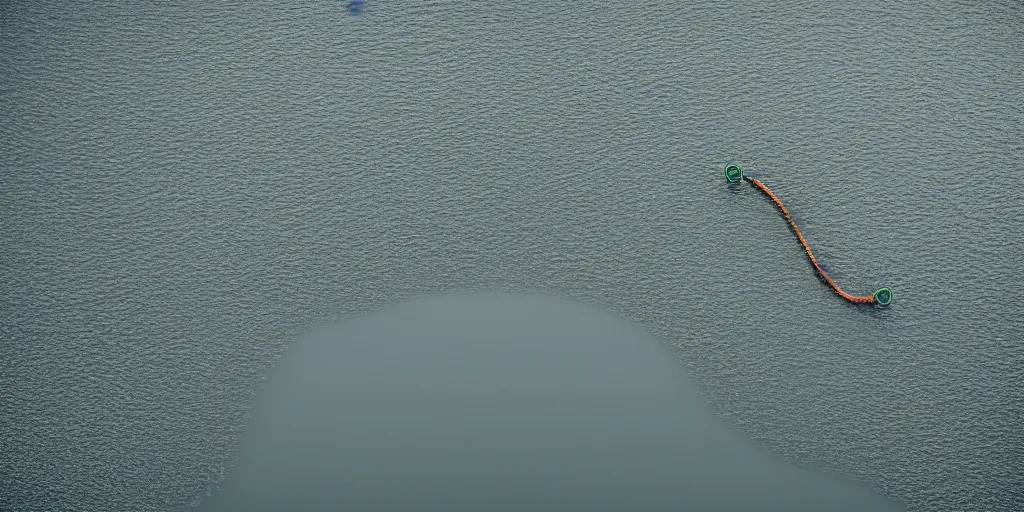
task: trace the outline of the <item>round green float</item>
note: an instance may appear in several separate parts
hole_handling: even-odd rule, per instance
[[[891,304],[893,299],[893,295],[891,289],[887,287],[883,287],[876,291],[872,294],[872,298],[874,303],[882,306],[887,306]]]
[[[736,183],[743,179],[743,171],[738,165],[734,164],[727,164],[725,167],[725,176],[728,182],[732,183]]]

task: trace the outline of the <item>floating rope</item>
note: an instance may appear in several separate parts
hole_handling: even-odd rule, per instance
[[[772,200],[785,217],[800,243],[803,247],[808,258],[818,274],[837,294],[851,303],[862,304],[874,304],[885,306],[891,304],[893,297],[891,289],[887,287],[880,288],[870,295],[856,296],[844,292],[816,259],[789,212],[782,202],[769,188],[756,178],[745,175],[740,167],[735,164],[728,164],[725,168],[725,175],[728,182],[737,183],[744,179],[749,182]]]

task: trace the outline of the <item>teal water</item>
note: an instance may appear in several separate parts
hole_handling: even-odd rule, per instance
[[[607,311],[673,348],[712,409],[727,423],[781,460],[865,484],[913,510],[1020,510],[1024,501],[1024,308],[1020,299],[1024,204],[1012,178],[1024,148],[1024,20],[1019,2],[859,2],[852,6],[631,2],[524,3],[376,2],[355,18],[336,3],[201,6],[6,4],[0,7],[0,456],[0,510],[180,510],[199,503],[230,473],[258,387],[290,342],[314,327],[369,314],[418,297],[478,291],[526,292],[570,299]],[[785,223],[755,190],[725,187],[721,164],[733,160],[754,171],[787,203],[813,248],[843,288],[855,294],[892,286],[896,302],[887,311],[850,307],[815,279]]]

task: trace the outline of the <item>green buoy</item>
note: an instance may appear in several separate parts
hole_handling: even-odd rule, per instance
[[[741,168],[735,164],[727,164],[725,167],[725,176],[728,182],[733,183],[737,183],[742,180],[743,176],[743,172]]]
[[[887,287],[883,287],[873,293],[872,296],[873,302],[881,306],[887,306],[891,304],[893,299],[893,295],[891,289]]]

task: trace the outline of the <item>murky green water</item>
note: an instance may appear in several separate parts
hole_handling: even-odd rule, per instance
[[[370,314],[417,297],[479,291],[514,291],[569,298],[614,314],[673,348],[717,415],[780,459],[863,482],[915,511],[1024,509],[1024,319],[1020,293],[1024,203],[1012,178],[1024,148],[1024,16],[1019,2],[858,2],[852,5],[676,2],[379,2],[351,18],[339,4],[146,5],[5,3],[0,9],[0,450],[0,510],[181,510],[206,498],[229,473],[259,384],[288,344],[312,328]],[[793,212],[811,245],[843,287],[856,294],[891,285],[896,303],[886,312],[851,307],[815,279],[785,223],[755,190],[724,187],[722,164],[732,159],[760,173]]]

